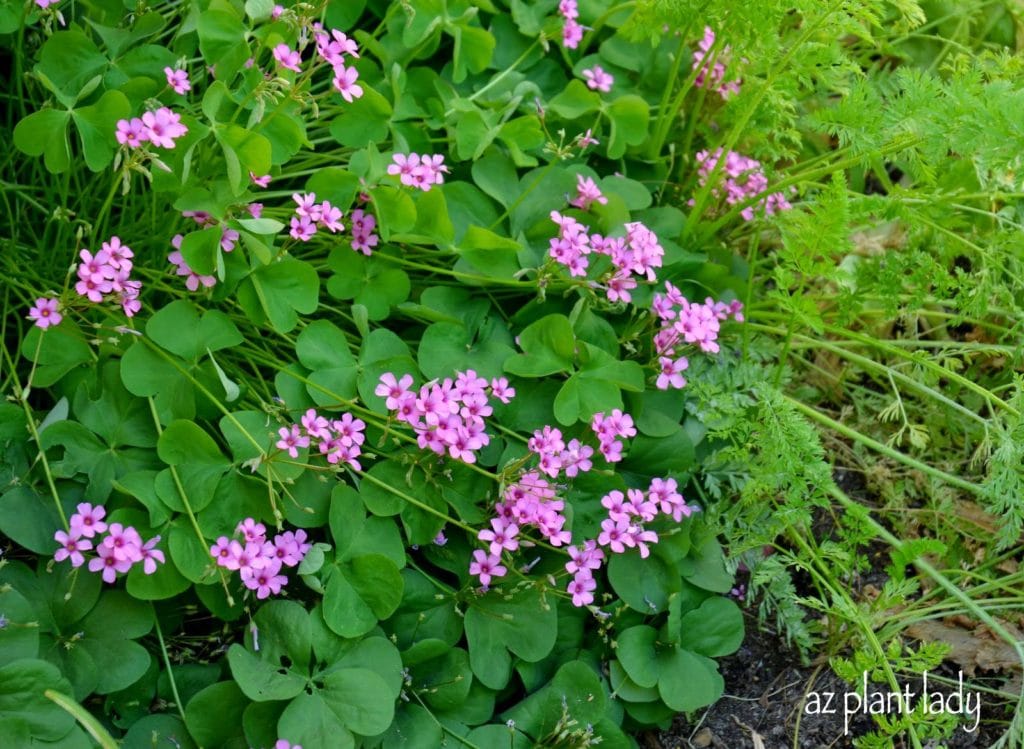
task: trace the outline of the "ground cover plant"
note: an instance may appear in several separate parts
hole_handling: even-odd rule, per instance
[[[635,747],[683,715],[695,720],[728,690],[718,665],[749,639],[777,633],[798,661],[819,657],[854,690],[866,681],[887,687],[965,656],[954,625],[1001,645],[1005,658],[972,663],[971,684],[987,694],[982,721],[999,746],[1020,746],[1024,428],[1020,155],[1024,109],[1017,9],[1007,3],[777,2],[410,0],[275,4],[266,0],[36,2],[0,4],[5,76],[3,348],[0,417],[0,745],[82,747]],[[969,717],[921,710],[876,715],[852,740],[858,747],[935,746],[955,737]],[[835,466],[860,477],[854,497],[833,479]]]

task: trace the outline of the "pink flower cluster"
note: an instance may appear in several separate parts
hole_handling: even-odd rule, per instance
[[[149,142],[158,147],[170,149],[175,147],[175,140],[187,134],[188,128],[180,122],[180,116],[165,106],[153,111],[144,113],[141,118],[121,119],[116,124],[117,129],[115,136],[119,143],[130,148],[139,148],[144,142]]]
[[[688,368],[688,359],[684,356],[677,356],[679,347],[687,344],[697,346],[704,352],[717,353],[720,349],[717,340],[721,322],[731,317],[738,322],[744,321],[742,302],[736,301],[730,303],[716,302],[709,297],[702,303],[691,303],[669,282],[665,282],[666,294],[655,293],[652,303],[652,309],[662,326],[653,339],[655,351],[659,358],[660,371],[655,385],[660,389],[681,388],[687,384],[681,373]]]
[[[379,244],[379,237],[376,233],[376,219],[372,214],[366,213],[361,209],[354,209],[350,215],[352,241],[351,246],[353,250],[359,251],[368,256],[372,254],[372,249]]]
[[[294,424],[289,427],[281,427],[278,432],[279,436],[276,447],[287,452],[292,459],[298,458],[298,450],[308,448],[313,440],[317,441],[319,452],[324,455],[330,464],[344,463],[357,470],[361,470],[361,465],[358,460],[365,437],[365,422],[345,412],[340,419],[330,420],[311,408],[301,417],[300,424]]]
[[[317,54],[323,61],[331,65],[333,72],[333,86],[348,103],[363,96],[364,90],[357,82],[359,73],[355,67],[347,65],[346,55],[359,60],[359,49],[357,43],[339,30],[324,31],[317,23],[314,27]],[[282,42],[273,48],[272,55],[279,67],[297,73],[301,72],[301,53]],[[277,8],[282,6],[275,6],[275,13]]]
[[[388,166],[387,171],[389,175],[399,176],[401,183],[407,186],[416,187],[424,191],[428,191],[435,185],[443,184],[443,175],[450,171],[444,163],[444,155],[421,155],[414,153],[407,155],[395,153],[392,157],[393,163]]]
[[[718,177],[722,182],[721,187],[715,186],[710,193],[717,198],[724,198],[727,204],[734,205],[761,196],[761,199],[741,210],[742,217],[748,221],[753,220],[756,208],[763,208],[768,216],[792,208],[783,193],[777,192],[765,195],[769,183],[760,162],[731,150],[725,157],[725,164]],[[715,169],[722,154],[722,149],[718,148],[713,154],[704,149],[696,154],[698,165],[698,183],[702,187],[706,184],[709,177]],[[694,200],[690,199],[689,205],[694,205]]]
[[[283,567],[297,567],[311,547],[303,530],[291,531],[276,535],[272,542],[267,539],[265,526],[251,518],[247,518],[236,526],[236,533],[242,535],[241,542],[221,535],[210,549],[210,553],[220,567],[233,571],[238,571],[246,588],[255,591],[259,600],[279,593],[289,579],[281,573]]]
[[[605,548],[611,553],[623,553],[628,549],[637,548],[642,559],[650,555],[649,545],[659,542],[657,532],[645,528],[644,524],[654,521],[659,514],[670,516],[677,523],[700,508],[688,505],[678,490],[677,482],[673,479],[654,478],[646,494],[641,489],[628,489],[625,494],[617,489],[602,497],[601,504],[607,511],[607,517],[601,522],[601,531],[596,540],[586,540],[583,545],[569,547],[570,560],[564,567],[574,577],[567,587],[567,592],[572,595],[572,603],[578,607],[593,603],[593,592],[596,588],[595,571],[600,569],[605,558]]]
[[[56,326],[62,321],[63,317],[59,310],[59,301],[56,299],[41,297],[36,299],[34,306],[29,309],[29,313],[27,319],[33,321],[34,325],[45,331],[49,326]]]
[[[475,550],[469,572],[479,577],[481,586],[486,590],[492,578],[502,576],[508,571],[500,564],[502,553],[519,549],[518,533],[523,526],[533,526],[553,547],[571,543],[571,533],[565,529],[564,501],[556,498],[555,486],[540,474],[556,479],[561,474],[573,478],[592,469],[595,449],[574,439],[566,443],[560,430],[548,425],[534,432],[527,445],[530,452],[538,457],[538,469],[525,472],[505,489],[502,502],[495,505],[497,517],[491,520],[491,528],[479,531],[478,538],[489,543],[488,551]],[[623,445],[618,439],[636,436],[632,417],[617,409],[607,416],[603,412],[594,415],[591,426],[600,443],[599,451],[609,463],[621,461]]]
[[[705,60],[715,42],[716,36],[711,27],[705,27],[703,39],[698,44],[698,49],[694,51],[692,69],[700,71],[695,80],[695,85],[702,88],[708,86],[719,94],[723,100],[727,99],[731,96],[740,93],[740,81],[736,80],[725,82],[726,65],[722,62],[723,58],[727,60],[730,52],[730,47],[726,46],[717,57],[713,66],[709,66]]]
[[[174,249],[168,256],[168,260],[176,269],[176,275],[186,277],[186,288],[191,291],[196,291],[200,285],[207,288],[214,286],[217,282],[216,277],[205,275],[200,275],[194,272],[184,259],[180,250],[184,236],[177,234],[172,238],[171,243]]]
[[[102,302],[107,294],[117,294],[119,301],[126,316],[133,317],[141,308],[139,297],[141,282],[130,278],[134,255],[130,247],[123,245],[118,236],[114,236],[107,242],[102,243],[102,249],[93,255],[88,249],[82,249],[79,254],[81,261],[77,267],[78,280],[75,286],[76,292],[95,303]]]
[[[617,462],[622,460],[623,443],[618,440],[634,437],[637,433],[632,417],[619,409],[615,409],[607,416],[602,412],[597,413],[592,417],[591,426],[599,441],[599,451],[608,463]]]
[[[564,20],[563,29],[563,44],[566,49],[576,49],[583,36],[583,28],[578,21],[579,14],[577,0],[560,0],[558,9]]]
[[[559,227],[558,236],[550,240],[549,254],[552,259],[568,268],[571,276],[585,276],[589,266],[589,255],[593,253],[606,255],[612,260],[613,269],[602,279],[608,301],[628,303],[632,299],[630,291],[638,285],[633,275],[645,276],[648,281],[656,280],[655,268],[661,267],[664,253],[656,235],[641,222],[625,223],[626,237],[603,237],[597,234],[588,234],[588,227],[571,217],[552,210],[551,218]]]
[[[544,425],[543,430],[536,430],[528,441],[528,449],[538,457],[538,467],[541,472],[553,478],[564,471],[565,475],[571,478],[591,470],[592,466],[591,458],[594,454],[594,449],[576,439],[565,442],[559,429]]]
[[[610,74],[603,70],[602,66],[596,65],[592,68],[583,70],[582,75],[586,80],[586,84],[590,89],[608,93],[614,83],[614,77]]]
[[[88,569],[92,572],[102,571],[102,580],[111,584],[115,582],[118,573],[127,573],[134,564],[141,563],[145,574],[149,575],[155,573],[158,563],[165,563],[164,553],[155,547],[160,540],[158,535],[144,543],[138,532],[131,526],[126,527],[119,523],[108,524],[104,520],[106,513],[104,506],[82,503],[77,505],[77,512],[71,516],[68,532],[57,531],[53,537],[61,545],[54,554],[54,561],[59,562],[69,559],[74,568],[82,566],[85,562],[84,552],[95,549],[97,556],[89,560]],[[90,539],[96,539],[95,547]]]
[[[327,200],[317,203],[316,193],[309,193],[305,194],[295,193],[292,197],[297,205],[290,223],[291,228],[289,234],[295,239],[306,243],[317,233],[318,227],[326,229],[333,233],[344,231],[344,225],[340,222],[343,215],[342,211]]]
[[[489,395],[507,404],[515,394],[505,378],[495,378],[489,382],[472,370],[456,373],[456,379],[446,378],[442,381],[426,384],[417,391],[412,391],[413,377],[407,373],[399,379],[392,373],[383,373],[374,393],[385,399],[385,405],[399,421],[409,424],[417,434],[419,447],[468,463],[476,462],[476,451],[490,443],[484,419],[494,411],[489,402]]]

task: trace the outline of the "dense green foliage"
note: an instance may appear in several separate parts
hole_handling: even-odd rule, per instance
[[[991,3],[579,1],[580,43],[564,45],[567,16],[555,0],[274,3],[200,0],[152,5],[90,0],[67,6],[0,2],[0,37],[9,67],[2,171],[4,300],[0,435],[0,746],[149,746],[155,735],[183,747],[362,746],[636,747],[636,733],[712,704],[724,691],[716,660],[735,652],[749,626],[776,626],[802,656],[820,648],[851,683],[865,670],[880,684],[940,663],[947,649],[902,637],[913,620],[964,612],[1012,642],[1001,616],[1022,604],[1020,571],[1006,572],[1024,529],[1023,206],[1019,176],[1024,100],[1015,10]],[[499,548],[507,574],[488,581],[475,569],[496,504],[539,475],[537,432],[547,426],[594,449],[592,470],[548,474],[574,545],[607,534],[616,491],[633,498],[670,479],[697,511],[644,517],[658,542],[607,548],[591,598],[571,587],[565,540],[524,521],[520,549]],[[491,383],[486,444],[437,456],[388,404],[381,377],[411,375],[417,388],[470,370],[516,388],[508,403]],[[111,577],[52,558],[83,501],[156,543],[164,562]],[[270,600],[210,552],[247,517],[266,524],[268,534],[305,530],[310,544]],[[718,351],[688,342],[685,388],[666,384],[657,310],[669,282],[690,302],[724,301]],[[593,250],[587,273],[576,273],[550,249],[569,221],[639,247],[653,231],[659,262],[636,270],[623,297],[613,251]],[[79,259],[115,236],[132,248],[140,296],[87,298]],[[309,409],[329,419],[356,418],[366,427],[355,455],[293,439]],[[949,735],[956,721],[914,714],[858,739],[865,748]],[[314,53],[314,22],[355,40],[358,93]],[[118,142],[132,119],[167,107],[187,129],[166,145]],[[892,546],[887,583],[874,599],[853,594],[878,539]],[[444,155],[446,171],[418,190],[393,168],[409,153]],[[344,227],[302,236],[302,194],[342,210]],[[593,420],[620,410],[633,416],[616,461]],[[863,472],[868,503],[853,503],[832,481],[834,464]],[[40,298],[58,300],[61,323],[34,325],[26,317]],[[760,169],[761,189],[714,154],[720,150]],[[963,505],[986,510],[993,527],[964,532]],[[364,216],[374,216],[379,243],[354,247]],[[597,65],[615,79],[606,89],[586,85]],[[192,90],[176,93],[170,70],[185,69]],[[585,178],[604,199],[579,202]],[[722,74],[693,63],[700,49]],[[1019,741],[1020,712],[1003,741]],[[1008,723],[1001,702],[985,719]],[[737,598],[757,609],[746,623]]]

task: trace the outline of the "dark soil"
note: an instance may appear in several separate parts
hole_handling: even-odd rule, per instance
[[[725,681],[725,695],[703,713],[677,717],[669,730],[649,733],[637,738],[644,749],[852,749],[854,739],[870,733],[877,728],[870,714],[851,714],[848,726],[844,726],[844,694],[856,690],[833,673],[825,657],[805,667],[799,657],[776,634],[758,631],[756,621],[748,621],[747,639],[737,653],[718,662]],[[960,726],[947,741],[921,741],[926,749],[985,749],[1001,738],[1011,714],[1012,704],[981,692],[981,725],[970,734]],[[865,550],[873,568],[850,582],[856,597],[868,586],[881,586],[887,578],[883,568],[890,562],[887,545],[878,543]],[[865,501],[864,479],[856,471],[837,469],[833,478],[848,494]],[[805,712],[810,694],[817,693],[825,706],[827,692],[834,693],[833,714]],[[826,515],[815,524],[814,532],[817,538],[830,537],[832,529]],[[956,680],[960,667],[947,661],[934,675]],[[979,678],[973,682],[997,689],[1004,685],[1005,675],[989,679]],[[909,749],[911,743],[898,739],[891,745],[896,749]],[[910,688],[920,694],[922,684],[910,682]],[[930,680],[927,691],[934,694],[937,685]],[[964,683],[964,694],[972,690],[971,684]],[[873,683],[868,690],[883,690]],[[939,687],[946,694],[955,690]]]
[[[691,721],[680,715],[669,730],[644,736],[639,743],[648,749],[761,749],[842,749],[853,746],[853,739],[871,732],[875,727],[870,716],[861,714],[851,717],[848,732],[844,736],[843,694],[852,689],[834,674],[826,663],[802,667],[796,655],[774,636],[753,632],[737,654],[719,661],[726,685],[723,698],[702,714],[694,715]],[[1003,729],[997,724],[987,724],[985,720],[1008,716],[1003,704],[997,704],[987,695],[983,695],[981,705],[983,724],[971,734],[959,727],[949,740],[924,744],[925,748],[943,746],[949,749],[982,749],[990,746],[1002,736]],[[805,694],[813,691],[823,696],[828,692],[836,693],[836,715],[804,714]],[[940,670],[940,675],[956,678],[956,668]],[[909,742],[896,741],[894,748],[909,747]],[[755,743],[755,731],[763,744]],[[934,685],[929,683],[929,692],[934,691]]]

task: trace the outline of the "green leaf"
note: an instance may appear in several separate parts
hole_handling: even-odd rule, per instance
[[[228,651],[228,660],[233,676],[244,694],[249,698],[258,702],[290,699],[300,694],[306,684],[306,678],[286,668],[252,654],[239,644],[233,644]]]
[[[34,325],[24,338],[21,347],[22,357],[28,361],[36,363],[33,385],[39,387],[48,387],[58,381],[65,375],[76,367],[86,362],[95,361],[95,356],[78,327],[65,319],[59,326],[43,331]]]
[[[15,128],[13,136],[15,146],[28,155],[37,157],[43,154],[45,167],[52,173],[61,173],[67,170],[70,160],[70,153],[67,134],[68,123],[71,117],[71,112],[52,109],[44,109],[33,113],[21,120]]]
[[[457,157],[461,160],[469,160],[478,158],[490,145],[498,134],[497,119],[493,112],[484,113],[477,109],[473,109],[460,115],[455,130],[455,141]]]
[[[518,177],[514,163],[497,150],[493,148],[489,153],[473,162],[471,169],[474,182],[485,192],[507,208],[513,204],[518,197]]]
[[[336,298],[350,300],[365,307],[370,320],[382,320],[388,316],[391,308],[407,299],[411,288],[410,280],[405,272],[377,256],[367,258],[347,247],[337,247],[332,250],[327,264],[334,273],[327,283],[328,292]]]
[[[681,589],[680,577],[674,565],[664,559],[660,549],[656,547],[649,557],[641,559],[638,552],[631,550],[623,554],[614,554],[608,565],[608,577],[612,587],[618,596],[631,608],[643,614],[653,614],[666,611],[670,594],[677,592]]]
[[[0,725],[15,721],[23,722],[27,727],[27,734],[37,741],[57,741],[70,733],[75,724],[73,717],[43,695],[44,690],[51,689],[61,693],[70,693],[71,686],[54,665],[40,660],[25,659],[12,662],[0,668]]]
[[[672,648],[659,655],[661,674],[658,684],[658,689],[664,703],[670,708],[679,712],[690,712],[713,703],[720,697],[724,690],[724,682],[714,660],[681,648]]]
[[[525,353],[514,355],[505,361],[504,368],[507,373],[525,377],[541,377],[562,372],[571,371],[575,354],[575,339],[569,319],[565,315],[553,314],[544,317],[525,328],[519,336],[519,344]]]
[[[338,398],[350,400],[356,397],[356,379],[359,366],[349,348],[349,343],[343,332],[331,322],[319,320],[311,323],[300,333],[296,341],[296,354],[300,362],[311,371],[309,378],[317,386],[306,385],[310,396],[319,406],[339,406]]]
[[[205,275],[211,275],[216,272],[222,234],[221,227],[215,226],[190,232],[184,235],[181,246],[182,259],[198,274]]]
[[[536,157],[527,154],[525,150],[533,150],[541,148],[545,143],[547,139],[539,118],[532,114],[509,120],[503,124],[499,132],[498,138],[505,145],[517,167],[537,167],[538,161]]]
[[[621,632],[616,639],[616,656],[631,680],[640,687],[656,687],[660,674],[660,664],[657,658],[656,643],[658,634],[655,628],[643,625],[628,628]]]
[[[452,81],[456,83],[463,82],[469,72],[476,73],[483,72],[490,64],[496,45],[496,41],[493,35],[484,29],[466,24],[458,24],[447,28],[454,38]]]
[[[308,315],[316,311],[319,298],[319,279],[314,268],[307,263],[293,258],[285,258],[277,262],[257,268],[239,286],[238,301],[257,325],[268,319],[274,329],[282,333],[290,332],[297,324],[299,314]]]
[[[130,116],[131,106],[127,98],[121,91],[112,90],[106,92],[94,105],[78,108],[71,112],[82,140],[85,161],[90,170],[96,172],[104,170],[111,162],[117,145],[115,135],[117,121]]]
[[[511,346],[512,341],[505,326],[492,318],[479,333],[474,334],[463,325],[444,322],[433,323],[424,331],[418,350],[418,361],[422,372],[429,378],[453,377],[456,371],[475,369],[480,376],[490,379],[501,375],[503,371],[503,362],[516,351]]]
[[[585,379],[578,373],[572,375],[559,390],[554,402],[554,414],[558,422],[569,427],[579,421],[589,421],[596,412],[607,412],[623,406],[619,388],[613,383],[601,380]]]
[[[608,146],[608,158],[617,159],[622,157],[625,152],[627,145],[634,146],[644,143],[647,138],[647,128],[649,120],[649,106],[645,100],[635,94],[629,94],[616,99],[606,111],[611,124]]]
[[[155,313],[146,324],[146,334],[163,348],[187,360],[196,361],[209,350],[215,351],[239,345],[244,339],[234,324],[224,313],[217,310],[207,310],[200,316],[199,311],[193,304],[185,300],[179,300],[170,303]]]
[[[251,55],[251,51],[246,40],[247,30],[236,10],[227,2],[211,3],[210,8],[199,14],[197,26],[200,49],[206,62],[214,68],[214,74],[217,79],[229,83]]]
[[[529,588],[502,595],[492,593],[472,601],[466,611],[464,624],[473,672],[485,685],[495,689],[503,689],[508,678],[508,651],[528,662],[536,662],[548,655],[554,646],[558,631],[557,608],[551,598],[544,602],[537,590]]]
[[[394,715],[394,698],[383,678],[371,670],[360,668],[344,668],[328,674],[323,678],[325,687],[320,694],[328,706],[338,717],[341,723],[355,733],[370,736],[381,733],[389,728]]]
[[[190,734],[199,745],[207,747],[224,746],[234,739],[242,739],[242,717],[248,702],[235,681],[224,681],[212,685],[202,690],[189,701],[185,709],[185,721]]]
[[[230,468],[230,464],[221,453],[218,446],[208,434],[192,421],[178,420],[171,423],[163,432],[158,442],[157,451],[160,459],[171,466],[176,466],[184,490],[193,511],[201,511],[213,498],[214,492],[221,476]]]
[[[323,603],[324,619],[330,628],[342,637],[356,637],[366,634],[381,620],[391,616],[401,601],[403,582],[398,568],[392,560],[379,554],[367,554],[338,565],[332,570],[327,582]]]
[[[319,201],[326,200],[343,209],[351,204],[360,186],[359,177],[342,167],[328,166],[317,170],[306,183],[305,191],[315,193]]]
[[[57,545],[53,538],[53,531],[62,525],[53,501],[50,496],[43,497],[26,485],[11,489],[0,496],[0,531],[20,546],[37,554],[50,556],[55,550]]]
[[[590,89],[580,79],[572,79],[562,92],[549,101],[548,107],[559,116],[569,120],[573,120],[592,112],[598,111],[601,107],[601,98],[596,92]]]
[[[178,716],[166,713],[148,715],[133,723],[122,740],[123,749],[151,749],[154,745],[158,746],[162,744],[173,746],[177,749],[196,749],[196,746],[188,732],[185,724]]]
[[[56,31],[47,39],[40,52],[40,61],[34,70],[47,87],[57,95],[63,105],[70,109],[78,99],[83,96],[83,92],[109,62],[91,39],[80,30],[75,29]]]
[[[684,615],[681,620],[679,629],[680,645],[699,654],[711,657],[720,657],[734,653],[743,642],[744,628],[742,612],[734,601],[723,597],[711,597],[704,601],[699,608]]]
[[[23,658],[35,658],[39,651],[39,625],[38,618],[31,603],[15,589],[0,587],[0,608],[6,620],[6,626],[0,629],[0,667]]]
[[[379,232],[382,241],[387,242],[393,233],[401,233],[409,231],[416,224],[416,207],[407,191],[385,185],[380,185],[369,191],[374,208],[373,212],[377,219]]]
[[[654,438],[641,434],[635,437],[630,444],[628,457],[622,464],[622,469],[645,476],[654,476],[679,475],[691,470],[695,460],[694,446],[685,430],[677,426],[674,432],[665,437]]]
[[[279,735],[288,737],[288,739],[305,747],[330,747],[340,749],[355,749],[355,739],[337,714],[330,707],[319,691],[312,694],[300,694],[287,705],[278,723]]]
[[[214,132],[225,153],[229,181],[236,194],[239,194],[249,186],[249,172],[260,176],[270,171],[272,150],[270,141],[262,135],[233,124],[214,130]]]
[[[342,145],[353,148],[362,148],[371,143],[377,143],[387,138],[393,110],[389,101],[371,86],[363,85],[364,95],[350,103],[346,103],[341,113],[330,124],[330,135]]]
[[[521,268],[517,257],[522,246],[516,241],[502,236],[476,225],[468,227],[461,241],[455,249],[468,266],[471,272],[491,278],[511,279]]]

